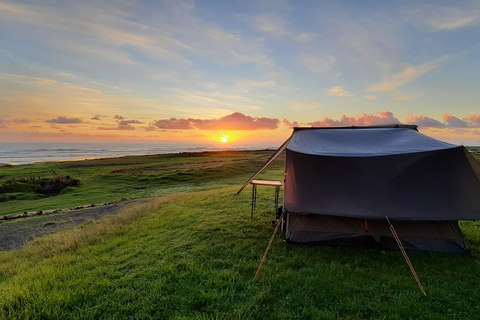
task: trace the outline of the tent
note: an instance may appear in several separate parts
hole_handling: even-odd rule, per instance
[[[388,249],[398,247],[391,232],[387,218],[394,226],[405,249],[463,253],[468,252],[458,225],[459,220],[480,220],[480,163],[462,146],[453,145],[432,138],[418,132],[416,125],[387,125],[362,127],[294,128],[291,136],[244,185],[237,194],[280,153],[286,149],[283,214],[287,241],[294,243],[317,243],[350,246],[354,245],[371,246]]]

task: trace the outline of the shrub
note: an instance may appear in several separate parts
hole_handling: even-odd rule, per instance
[[[64,189],[68,187],[74,187],[80,185],[80,179],[73,179],[69,176],[58,175],[45,181],[41,181],[37,186],[35,191],[42,194],[47,195],[56,195],[60,193]]]

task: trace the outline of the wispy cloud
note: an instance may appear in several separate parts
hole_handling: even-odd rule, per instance
[[[297,39],[298,42],[302,42],[305,43],[312,42],[315,38],[317,36],[313,33],[302,33],[298,35],[296,39]]]
[[[253,19],[253,26],[256,30],[270,34],[274,36],[279,36],[286,35],[292,33],[286,28],[287,23],[285,19],[279,15],[275,14],[266,14],[264,15],[258,16]]]
[[[115,6],[99,3],[66,3],[61,6],[55,6],[0,2],[0,17],[19,22],[26,26],[34,27],[32,33],[60,50],[67,49],[78,58],[78,52],[95,57],[126,63],[140,63],[132,49],[139,50],[142,54],[161,61],[172,62],[182,65],[192,65],[192,55],[231,64],[250,63],[272,68],[274,64],[261,40],[238,33],[229,32],[211,22],[200,19],[193,12],[194,6],[177,1],[157,3],[156,17],[153,21],[146,18],[151,14],[146,14],[139,18],[143,11],[130,5]],[[56,37],[44,37],[43,29],[56,33]],[[24,36],[33,36],[26,32]]]
[[[397,87],[414,81],[430,72],[436,71],[442,65],[448,61],[449,57],[447,56],[436,60],[427,62],[421,65],[408,65],[400,72],[391,76],[386,80],[369,87],[367,91],[371,92],[386,91],[391,91],[396,89]]]
[[[401,101],[408,101],[419,98],[425,95],[426,92],[423,92],[416,95],[410,96],[405,96],[397,97],[396,100]]]
[[[247,80],[239,80],[235,85],[235,87],[242,89],[244,93],[246,93],[250,91],[248,90],[255,89],[260,89],[271,88],[275,87],[276,83],[272,80],[267,81]]]
[[[418,25],[425,26],[435,31],[454,30],[471,26],[480,23],[480,7],[477,2],[462,1],[462,2],[455,3],[455,6],[436,5],[424,4],[426,5],[419,4],[415,7],[406,13],[413,23]]]
[[[259,106],[261,102],[244,95],[227,93],[228,92],[217,91],[213,92],[181,89],[171,89],[170,91],[176,94],[175,100],[179,101],[183,101],[194,107],[198,107],[198,106],[218,109],[234,111],[247,111],[263,109]],[[268,82],[266,83],[249,83],[257,86],[256,89],[260,85],[271,85],[273,84]],[[246,87],[247,88],[254,88],[254,86]]]
[[[364,96],[365,99],[370,100],[374,100],[378,99],[378,97],[373,95],[368,95]]]
[[[305,102],[291,101],[290,104],[293,109],[300,110],[312,110],[317,108],[321,105],[320,104],[319,102],[311,102],[307,103]]]
[[[349,92],[345,88],[345,86],[336,86],[328,89],[328,94],[332,96],[342,97],[355,96]]]
[[[138,120],[124,120],[119,122],[119,125],[139,124],[143,124],[146,123]]]
[[[324,76],[328,76],[332,78],[336,78],[341,75],[339,72],[335,71],[334,66],[336,59],[335,57],[329,54],[330,55],[307,54],[302,54],[300,57],[300,62],[304,68],[314,73]]]

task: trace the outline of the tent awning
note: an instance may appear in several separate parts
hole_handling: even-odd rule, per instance
[[[434,139],[409,128],[361,128],[351,127],[349,128],[342,128],[342,130],[325,128],[320,131],[316,128],[296,130],[287,148],[289,150],[305,154],[327,156],[354,157],[367,157],[403,154],[450,149],[458,146]]]

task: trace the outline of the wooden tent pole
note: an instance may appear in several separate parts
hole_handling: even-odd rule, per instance
[[[422,293],[426,296],[426,293],[418,277],[412,264],[411,263],[409,258],[397,234],[395,229],[390,221],[388,217],[386,217],[386,219],[389,225],[390,229],[407,263],[419,287]]]
[[[278,230],[284,215],[284,212],[282,212],[282,213],[279,219],[278,219],[276,227],[272,236],[267,247],[260,264],[255,275],[253,280],[255,280],[256,279],[265,260],[268,252],[274,239],[276,234]]]

